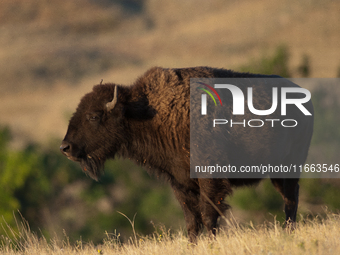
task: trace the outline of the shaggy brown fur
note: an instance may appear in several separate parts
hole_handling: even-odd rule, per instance
[[[134,160],[138,164],[142,165],[153,175],[165,177],[169,180],[175,195],[183,209],[190,241],[194,242],[203,224],[212,234],[216,233],[216,225],[219,214],[215,207],[223,213],[229,207],[223,202],[226,195],[231,195],[233,186],[248,185],[258,182],[258,179],[190,179],[190,78],[203,77],[207,78],[228,77],[265,77],[265,76],[234,72],[229,70],[203,67],[176,69],[166,69],[155,67],[148,71],[131,86],[125,86],[110,84],[98,85],[94,87],[92,91],[84,96],[70,121],[67,133],[60,148],[63,154],[72,160],[80,162],[83,171],[93,178],[98,179],[106,159],[112,158],[116,155]],[[286,215],[287,220],[295,221],[298,199],[298,179],[273,179],[272,182],[284,198]],[[297,148],[300,156],[297,162],[303,164],[306,158],[312,132],[312,123],[306,123],[305,137],[302,141],[302,147]],[[118,101],[112,111],[106,111],[106,104],[114,99],[114,86],[118,86]],[[233,138],[243,140],[247,146],[257,148],[250,136],[245,140],[237,132]],[[231,155],[235,154],[238,159],[246,152],[243,147],[236,151],[230,151]],[[263,147],[272,144],[271,136],[260,142]],[[233,163],[233,157],[226,155],[229,163]],[[298,153],[291,150],[292,155]]]

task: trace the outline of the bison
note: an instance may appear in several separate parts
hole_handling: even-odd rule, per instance
[[[70,120],[66,135],[60,147],[61,152],[70,159],[80,163],[82,170],[93,179],[98,180],[106,160],[118,156],[130,159],[142,166],[151,174],[164,177],[168,180],[184,212],[189,241],[194,243],[203,225],[215,236],[218,217],[225,212],[228,206],[224,201],[225,197],[231,194],[234,187],[259,183],[260,178],[239,179],[231,178],[190,178],[190,78],[236,78],[277,77],[235,72],[230,70],[205,67],[170,69],[155,67],[149,70],[130,86],[111,84],[100,84],[93,87],[93,91],[85,95],[81,100],[76,111]],[[221,141],[229,146],[234,146],[225,157],[226,163],[237,164],[244,159],[250,164],[260,157],[265,161],[281,164],[285,163],[304,164],[307,156],[313,129],[313,117],[303,119],[299,114],[293,116],[299,120],[299,127],[294,134],[287,129],[278,129],[274,132],[264,129],[256,134],[251,132],[227,130],[228,135],[222,136]],[[290,223],[295,222],[298,204],[299,184],[299,175],[292,178],[270,178],[273,184],[283,197],[285,206],[286,221]],[[264,102],[271,102],[268,92],[259,95],[254,101],[259,107]],[[310,101],[304,105],[313,114],[313,108]],[[266,86],[261,86],[258,92],[267,91]],[[226,101],[227,106],[233,103]]]

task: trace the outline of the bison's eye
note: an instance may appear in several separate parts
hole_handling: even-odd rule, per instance
[[[88,121],[95,122],[99,121],[101,118],[101,114],[99,113],[88,113],[87,115],[86,113],[86,118]]]

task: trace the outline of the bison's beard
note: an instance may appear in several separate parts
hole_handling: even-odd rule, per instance
[[[98,180],[100,176],[103,171],[104,165],[105,160],[97,158],[98,157],[93,157],[89,155],[87,155],[87,157],[80,160],[80,164],[82,169],[84,173],[93,179],[97,181],[99,181]]]

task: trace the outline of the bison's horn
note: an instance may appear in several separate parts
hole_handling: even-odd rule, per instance
[[[117,85],[115,85],[114,94],[113,100],[112,101],[107,103],[106,106],[108,112],[110,112],[115,106],[117,102],[118,94]]]

